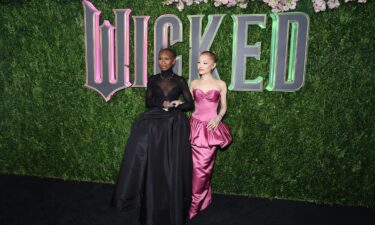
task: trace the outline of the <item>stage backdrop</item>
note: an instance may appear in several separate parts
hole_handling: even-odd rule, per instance
[[[234,140],[232,146],[218,154],[213,181],[214,192],[245,195],[257,197],[292,199],[360,206],[375,207],[375,120],[374,116],[375,94],[374,62],[375,18],[375,0],[364,4],[348,3],[336,9],[316,14],[310,1],[299,1],[296,11],[306,12],[310,17],[309,43],[305,84],[299,91],[289,93],[277,92],[247,92],[229,91],[228,96],[228,111],[225,121],[232,129]],[[2,1],[0,7],[0,172],[5,173],[21,174],[86,181],[94,181],[114,183],[132,122],[144,109],[144,88],[130,88],[117,92],[108,103],[96,92],[85,87],[84,11],[81,1],[57,1],[22,0],[16,1]],[[102,13],[100,23],[106,18],[114,24],[114,9],[132,8],[132,16],[149,15],[148,73],[153,73],[153,27],[155,19],[160,15],[170,13],[179,17],[182,21],[184,41],[175,45],[177,52],[182,54],[183,74],[187,78],[189,53],[189,15],[227,14],[211,47],[219,55],[218,70],[222,79],[229,84],[231,71],[233,26],[232,14],[268,14],[266,29],[250,26],[248,44],[262,43],[260,60],[249,59],[247,63],[247,79],[263,76],[265,86],[268,82],[272,25],[269,8],[259,0],[246,9],[218,7],[208,4],[193,5],[180,12],[173,6],[162,6],[162,1],[150,0],[127,1],[123,0],[91,1]],[[132,29],[130,37],[132,47],[134,34]],[[133,48],[131,48],[131,66],[133,61]],[[205,16],[203,27],[208,23]]]

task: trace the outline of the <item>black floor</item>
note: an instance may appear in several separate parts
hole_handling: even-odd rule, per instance
[[[73,225],[137,225],[136,218],[137,211],[125,212],[120,212],[113,210],[109,207],[109,201],[114,185],[83,182],[64,181],[56,179],[50,179],[1,174],[0,179],[0,225]],[[375,211],[370,209],[362,208],[319,205],[311,203],[280,200],[272,200],[223,195],[216,194],[212,205],[193,220],[188,225],[314,225],[369,225],[375,224]]]

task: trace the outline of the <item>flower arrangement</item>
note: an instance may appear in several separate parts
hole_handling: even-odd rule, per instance
[[[292,10],[296,8],[298,0],[262,0],[262,2],[266,4],[271,8],[273,12],[284,12]],[[316,13],[324,11],[328,8],[331,9],[337,8],[341,5],[339,0],[312,0],[312,3],[314,10]],[[229,7],[234,7],[236,6],[243,9],[247,8],[250,0],[210,0],[212,1],[215,7],[220,7],[224,6]],[[208,3],[208,0],[164,0],[164,5],[170,5],[175,4],[178,10],[181,11],[183,10],[185,6],[190,6],[193,4],[199,4]],[[368,0],[344,0],[345,3],[351,2],[366,3]]]
[[[237,6],[241,8],[247,8],[247,4],[248,4],[246,0],[213,0],[215,7],[224,6],[228,7],[232,7]]]
[[[299,0],[263,0],[263,2],[267,4],[267,5],[271,7],[273,12],[283,12],[295,9],[297,4],[297,1]]]

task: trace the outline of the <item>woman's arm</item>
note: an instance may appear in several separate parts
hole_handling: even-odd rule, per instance
[[[191,80],[190,82],[189,89],[191,94],[194,100],[194,98],[193,91],[196,85],[197,81],[198,80]]]
[[[227,109],[227,97],[226,99],[227,91],[227,87],[225,82],[223,81],[222,80],[219,84],[221,92],[220,90],[221,97],[220,102],[220,111],[218,115],[218,117],[219,115],[222,119],[226,113]]]
[[[182,91],[183,99],[184,97],[185,102],[180,104],[177,106],[175,107],[183,111],[188,111],[193,109],[194,107],[194,102],[193,98],[186,81],[182,76],[179,82],[180,87]]]
[[[210,121],[207,125],[207,128],[211,130],[212,129],[216,129],[216,128],[224,116],[227,110],[227,99],[226,101],[227,88],[226,83],[223,81],[219,81],[220,96],[220,110],[217,116]]]

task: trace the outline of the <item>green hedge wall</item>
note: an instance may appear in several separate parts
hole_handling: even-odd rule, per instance
[[[375,207],[375,157],[374,78],[375,2],[342,4],[339,9],[315,14],[310,1],[299,1],[297,10],[309,14],[311,23],[305,85],[299,91],[292,93],[270,92],[228,92],[229,111],[225,119],[232,129],[235,142],[225,151],[219,152],[213,179],[214,191],[221,193],[231,193],[258,197],[292,199],[339,204]],[[85,180],[114,183],[132,122],[144,109],[144,88],[129,88],[116,94],[109,103],[105,103],[100,95],[85,86],[84,31],[83,8],[80,0],[50,1],[26,0],[22,1],[1,1],[0,19],[0,172],[79,180]],[[260,1],[252,3],[248,9],[215,8],[211,4],[191,6],[180,12],[173,6],[165,6],[154,0],[126,1],[122,0],[100,1],[91,1],[102,12],[101,21],[108,19],[114,24],[113,8],[132,8],[132,15],[151,15],[149,39],[153,40],[153,23],[158,16],[168,13],[176,14],[183,22],[185,41],[175,47],[183,56],[185,78],[188,73],[189,22],[187,15],[227,14],[211,48],[219,54],[218,69],[223,80],[230,83],[232,28],[233,24],[230,14],[259,13],[271,14],[270,9]],[[261,75],[267,85],[271,39],[271,18],[267,17],[267,29],[251,27],[249,33],[249,43],[262,42],[261,60],[248,59],[248,79]],[[152,74],[153,43],[149,43],[149,73]]]

